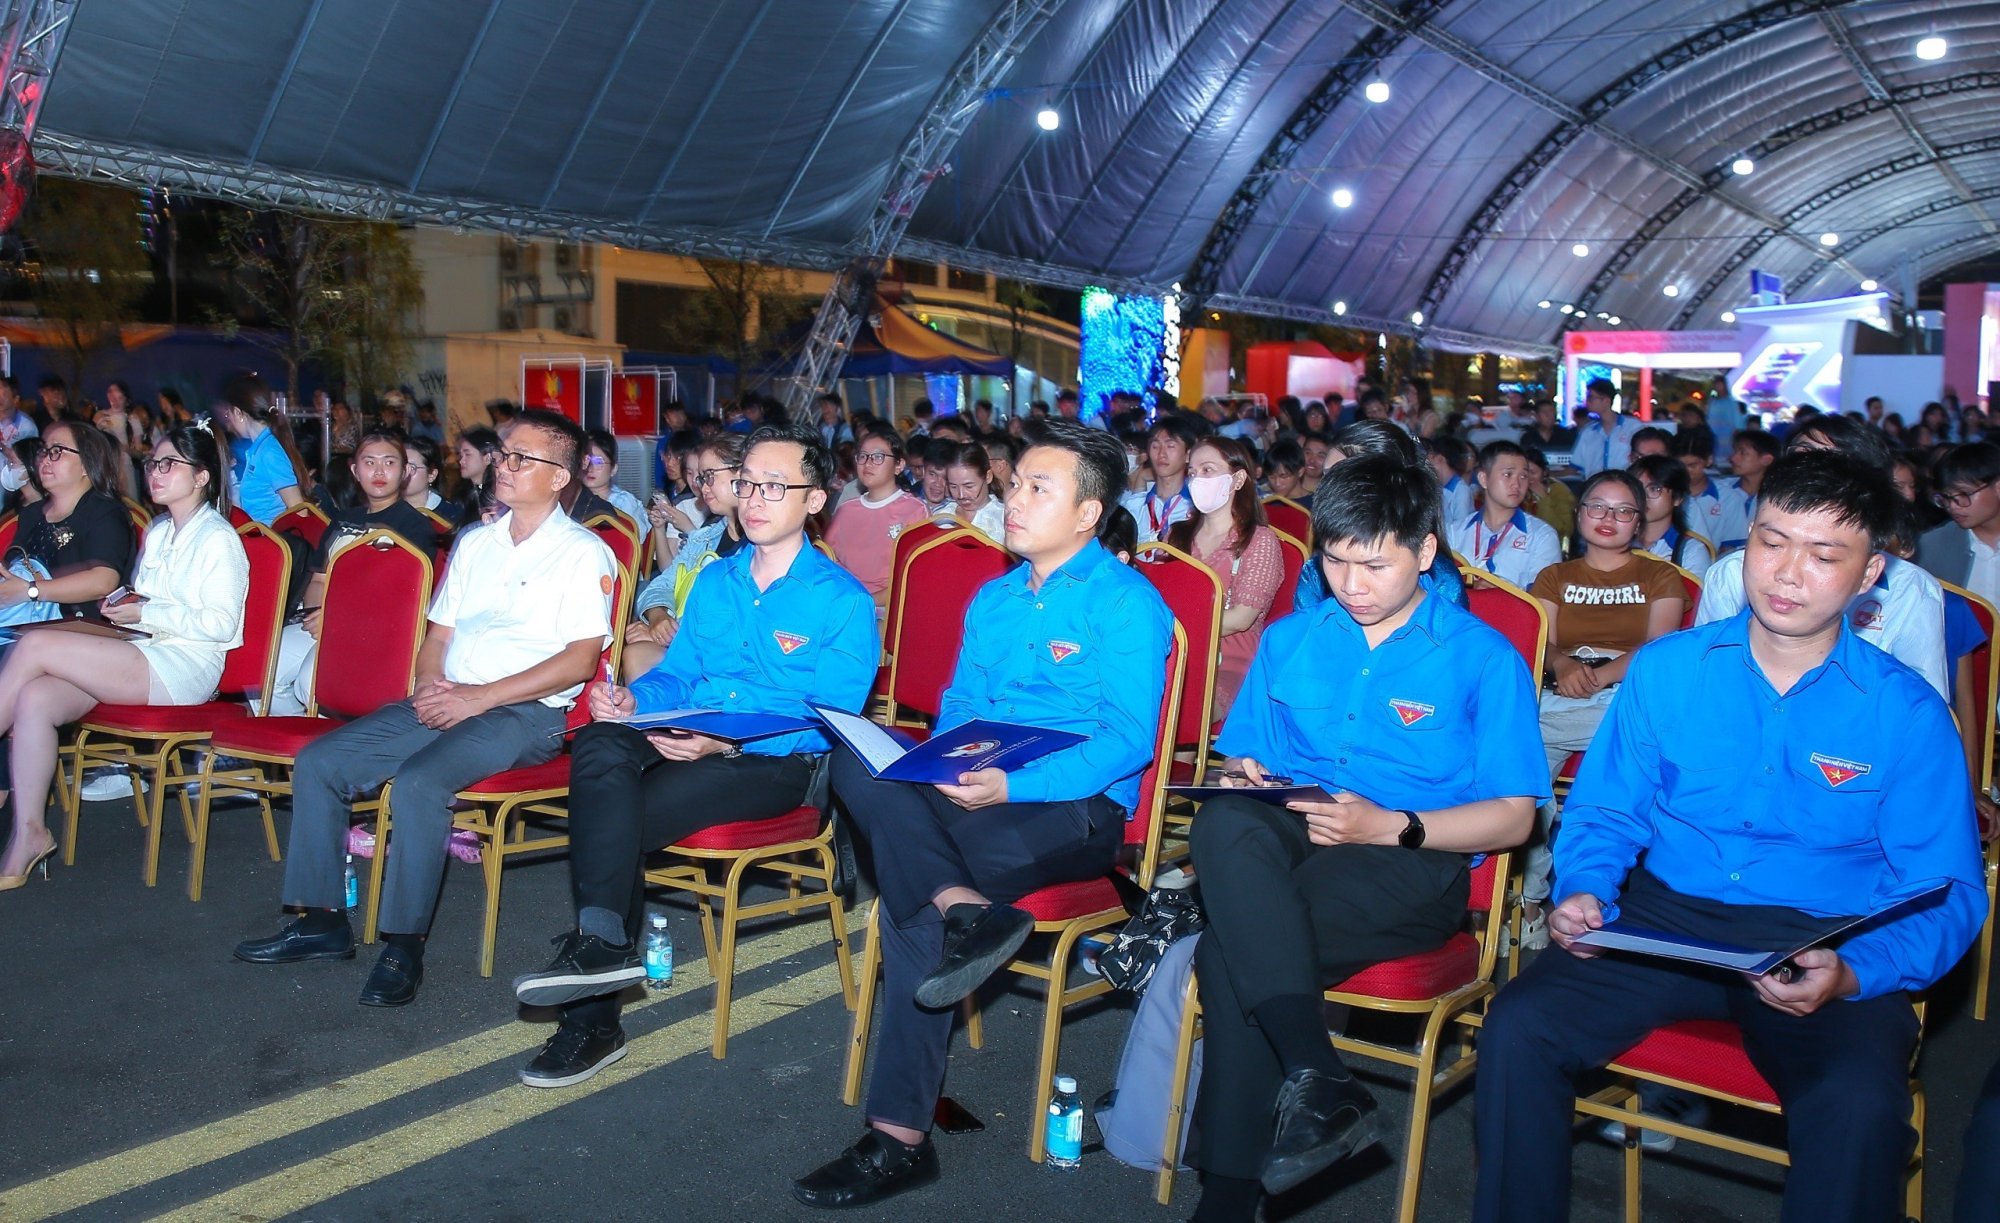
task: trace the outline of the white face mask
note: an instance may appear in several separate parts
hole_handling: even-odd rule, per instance
[[[1128,475],[1135,473],[1139,469],[1140,457],[1135,451],[1126,450],[1125,455],[1126,468]]]
[[[1213,513],[1224,507],[1229,501],[1234,491],[1234,473],[1224,475],[1193,477],[1187,481],[1190,498],[1196,509],[1205,514]]]

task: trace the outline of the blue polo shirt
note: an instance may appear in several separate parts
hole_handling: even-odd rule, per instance
[[[246,445],[236,470],[236,496],[244,512],[266,526],[284,512],[286,507],[279,490],[289,487],[296,488],[298,482],[290,458],[276,434],[267,429]]]
[[[1336,792],[1347,790],[1394,809],[1433,810],[1496,797],[1549,798],[1550,782],[1540,737],[1537,690],[1523,658],[1501,634],[1445,598],[1427,592],[1406,623],[1371,650],[1360,627],[1334,599],[1268,626],[1216,745],[1228,757],[1252,757],[1277,773]]]
[[[1676,891],[1730,904],[1787,906],[1816,916],[1853,915],[1876,910],[1948,880],[1954,884],[1943,903],[1865,929],[1839,949],[1860,983],[1859,998],[1928,986],[1956,963],[1979,931],[1987,907],[1968,776],[1957,732],[1941,698],[1920,675],[1858,637],[1845,621],[1830,656],[1782,695],[1772,688],[1750,652],[1747,609],[1728,619],[1669,634],[1640,649],[1582,764],[1555,849],[1556,896],[1584,893],[1612,902],[1641,853],[1650,872]]]
[[[877,672],[880,653],[873,600],[863,585],[809,544],[804,544],[786,574],[760,592],[749,571],[755,548],[746,547],[701,569],[691,591],[679,629],[659,664],[631,684],[638,713],[694,708],[812,717],[807,700],[858,713],[863,708]],[[829,744],[820,732],[805,732],[745,743],[745,753],[773,756],[826,751]]]
[[[1173,628],[1173,617],[1155,587],[1093,540],[1033,589],[1031,565],[1023,564],[980,588],[967,611],[963,641],[951,682],[942,698],[937,727],[940,732],[980,718],[1073,731],[1089,736],[1084,742],[1032,761],[1008,773],[1009,802],[1073,801],[1102,794],[1129,814],[1136,808],[1140,776],[1153,757]]]

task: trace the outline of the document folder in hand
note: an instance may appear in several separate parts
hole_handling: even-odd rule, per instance
[[[1905,907],[1923,907],[1925,903],[1940,900],[1951,885],[1947,882],[1894,902],[1870,914],[1849,918],[1831,918],[1827,928],[1810,940],[1784,950],[1762,950],[1709,941],[1669,932],[1649,929],[1616,920],[1578,937],[1575,942],[1585,946],[1646,954],[1743,972],[1755,976],[1766,974],[1805,950],[1823,945],[1855,927],[1890,914]]]
[[[636,716],[619,723],[635,730],[700,734],[739,746],[764,739],[819,729],[819,722],[812,718],[749,712],[696,709],[682,709]]]
[[[956,783],[961,774],[988,768],[1014,769],[1048,754],[1085,741],[1087,736],[1065,731],[986,720],[974,720],[919,743],[857,715],[814,704],[808,704],[835,738],[852,750],[878,779],[920,783]]]
[[[1172,785],[1167,788],[1170,795],[1202,802],[1227,796],[1239,796],[1276,806],[1283,806],[1294,801],[1325,803],[1334,801],[1333,796],[1318,785],[1223,786],[1201,785]]]

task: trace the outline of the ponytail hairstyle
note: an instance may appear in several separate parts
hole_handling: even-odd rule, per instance
[[[227,513],[227,491],[222,458],[223,449],[214,432],[215,426],[212,417],[201,421],[175,425],[167,429],[162,441],[174,448],[181,457],[196,464],[198,469],[207,473],[208,481],[204,494],[205,502],[219,512]]]
[[[308,471],[298,449],[286,414],[276,407],[274,394],[266,382],[256,372],[246,371],[231,378],[225,388],[224,399],[230,406],[267,426],[278,439],[291,464],[296,482],[302,492],[310,486]]]

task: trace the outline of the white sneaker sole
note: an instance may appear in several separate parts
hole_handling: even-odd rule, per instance
[[[514,987],[517,999],[524,1004],[545,1007],[616,992],[629,984],[645,978],[644,966],[632,966],[590,974],[577,973],[557,976],[538,974],[517,978]]]
[[[597,1062],[574,1074],[560,1078],[532,1078],[525,1067],[520,1073],[521,1083],[532,1088],[545,1089],[566,1087],[586,1081],[604,1069],[625,1057],[630,1045],[621,1044]]]

